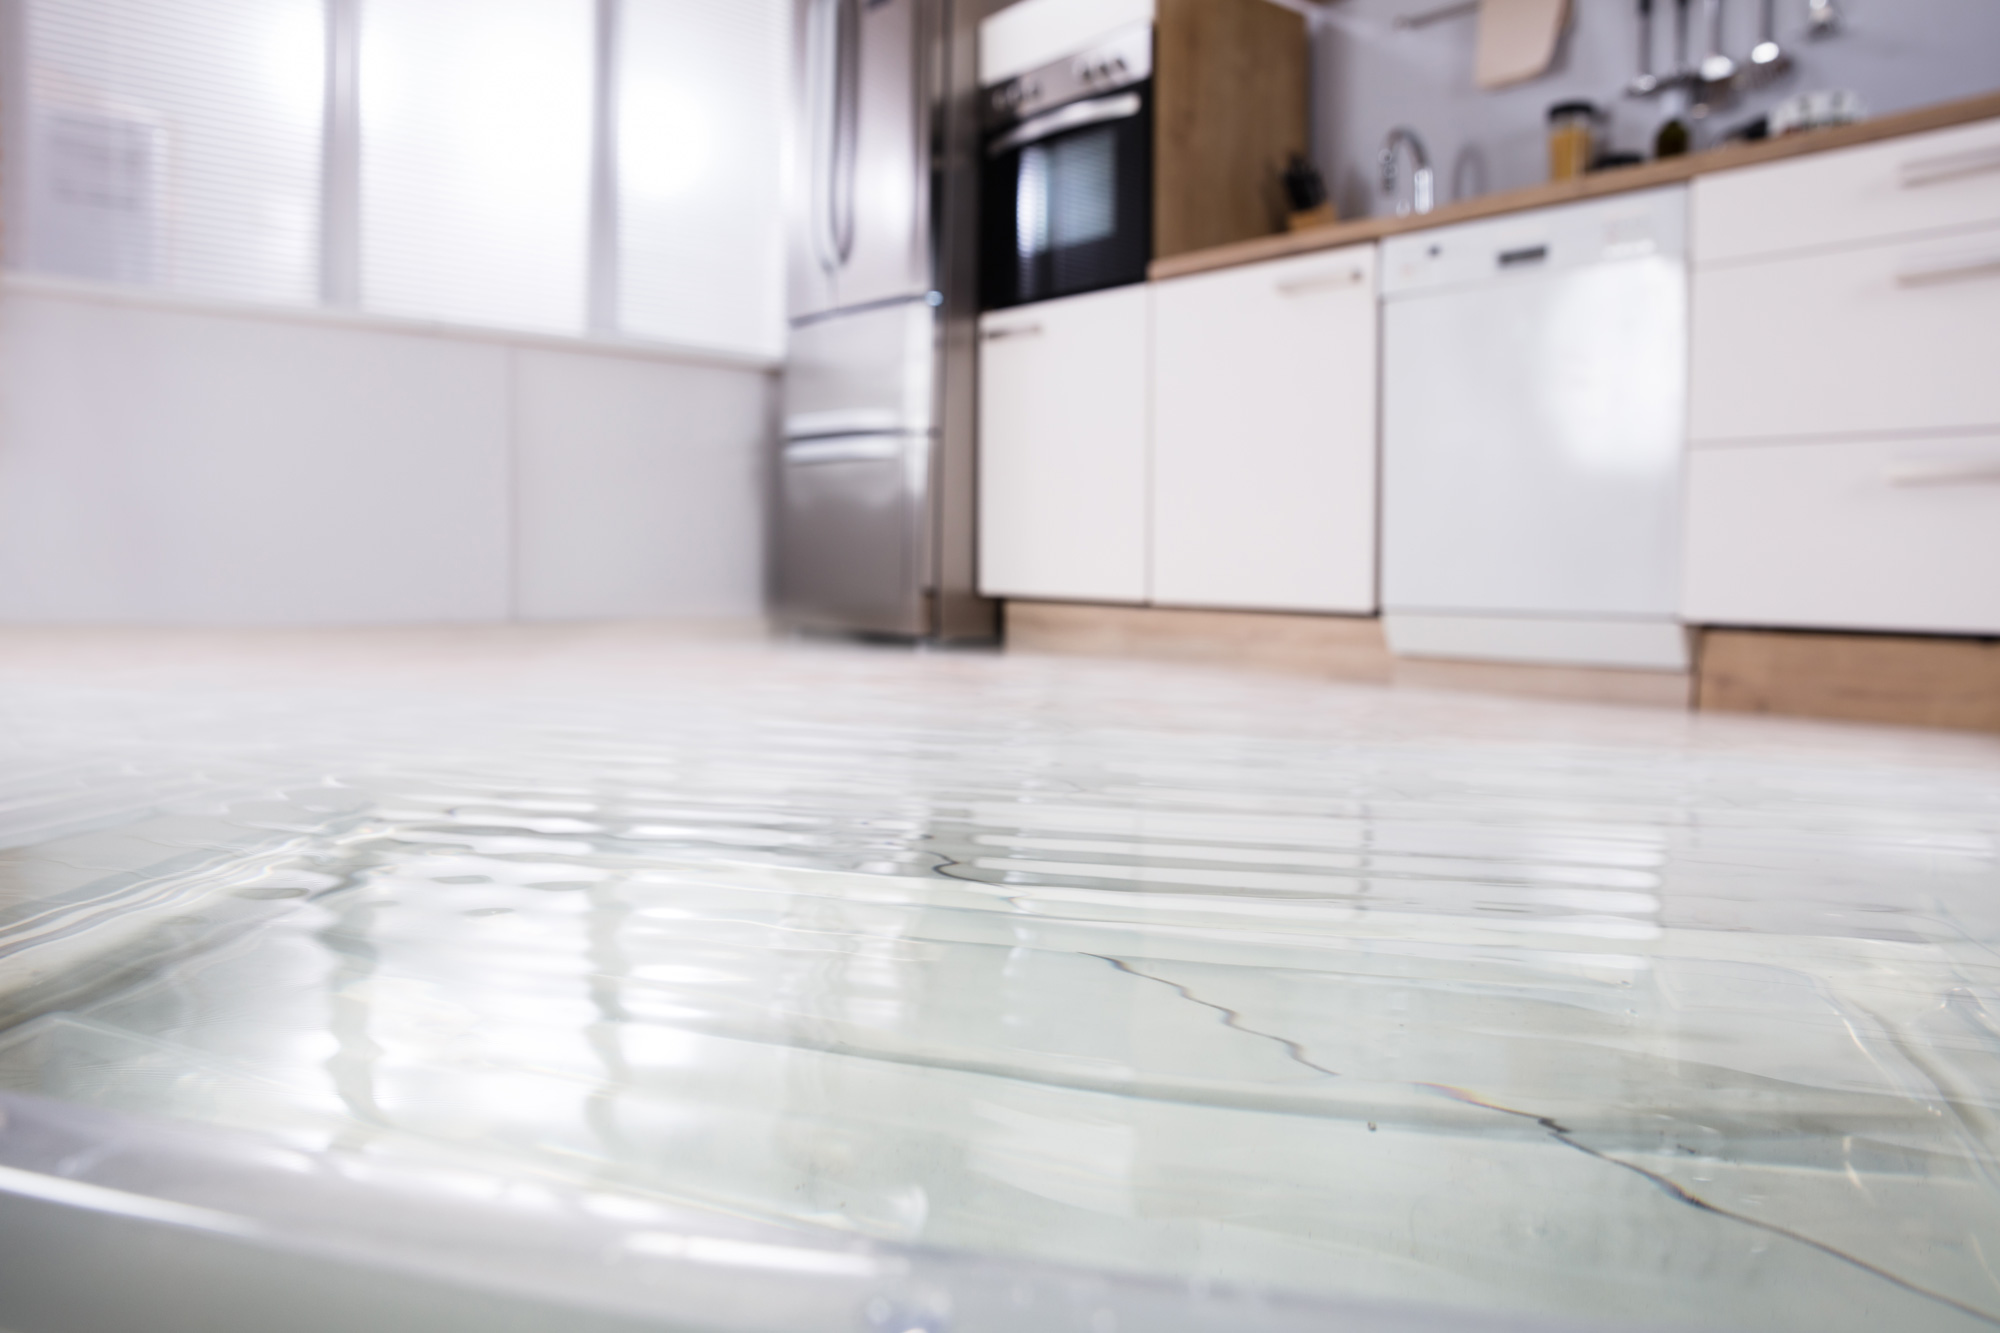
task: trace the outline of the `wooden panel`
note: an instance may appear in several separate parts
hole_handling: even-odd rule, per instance
[[[1376,604],[1376,322],[1374,246],[1170,281],[1155,288],[1152,601],[1169,605],[1353,613],[1372,613]]]
[[[989,313],[982,320],[980,416],[980,582],[983,593],[998,595],[1140,602],[1146,598],[1149,316],[1151,288],[1136,285]]]
[[[1286,220],[1279,175],[1291,154],[1307,151],[1309,49],[1304,16],[1263,0],[1160,0],[1157,10],[1155,88],[1155,256],[1164,257],[1281,231]]]
[[[1171,256],[1161,250],[1148,275],[1159,279],[1354,244],[1384,236],[1685,181],[1705,174],[1845,148],[2000,117],[2000,93],[1991,93],[1843,127],[1806,132],[1757,143],[1728,145],[1699,153],[1491,194],[1445,205],[1428,215],[1373,217],[1281,234],[1256,237]]]
[[[1011,601],[1005,607],[1006,643],[1009,651],[1143,658],[1256,668],[1325,678],[1382,683],[1390,679],[1391,663],[1379,623],[1374,618]]]
[[[1699,668],[1698,705],[1702,710],[1776,713],[1857,721],[2000,731],[2000,643],[1990,639],[1823,634],[1779,631],[1711,630],[1704,635]]]

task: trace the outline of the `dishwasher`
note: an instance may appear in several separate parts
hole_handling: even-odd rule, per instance
[[[1690,665],[1689,637],[1677,618],[1681,495],[1686,412],[1688,295],[1686,189],[1674,186],[1399,236],[1384,242],[1383,601],[1386,634],[1399,656],[1679,671]]]

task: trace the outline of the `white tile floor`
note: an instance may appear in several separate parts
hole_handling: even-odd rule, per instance
[[[1118,663],[791,645],[623,629],[240,635],[13,632],[0,640],[0,1088],[285,1137],[325,1153],[474,1152],[502,1170],[869,1237],[1189,1280],[1582,1320],[1777,1329],[1975,1329],[2000,1320],[2000,739],[1403,692]]]

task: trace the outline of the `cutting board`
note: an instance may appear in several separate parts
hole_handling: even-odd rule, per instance
[[[1570,14],[1570,0],[1480,0],[1475,83],[1482,89],[1494,89],[1537,77],[1549,67]]]

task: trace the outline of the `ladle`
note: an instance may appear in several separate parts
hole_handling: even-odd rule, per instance
[[[1789,64],[1789,56],[1782,48],[1776,38],[1775,27],[1775,10],[1776,0],[1761,0],[1759,39],[1749,54],[1750,64],[1764,72],[1775,72]]]
[[[1702,83],[1711,87],[1726,83],[1734,77],[1738,69],[1737,61],[1723,52],[1723,0],[1704,0],[1704,19],[1707,35],[1706,52],[1696,71]]]

